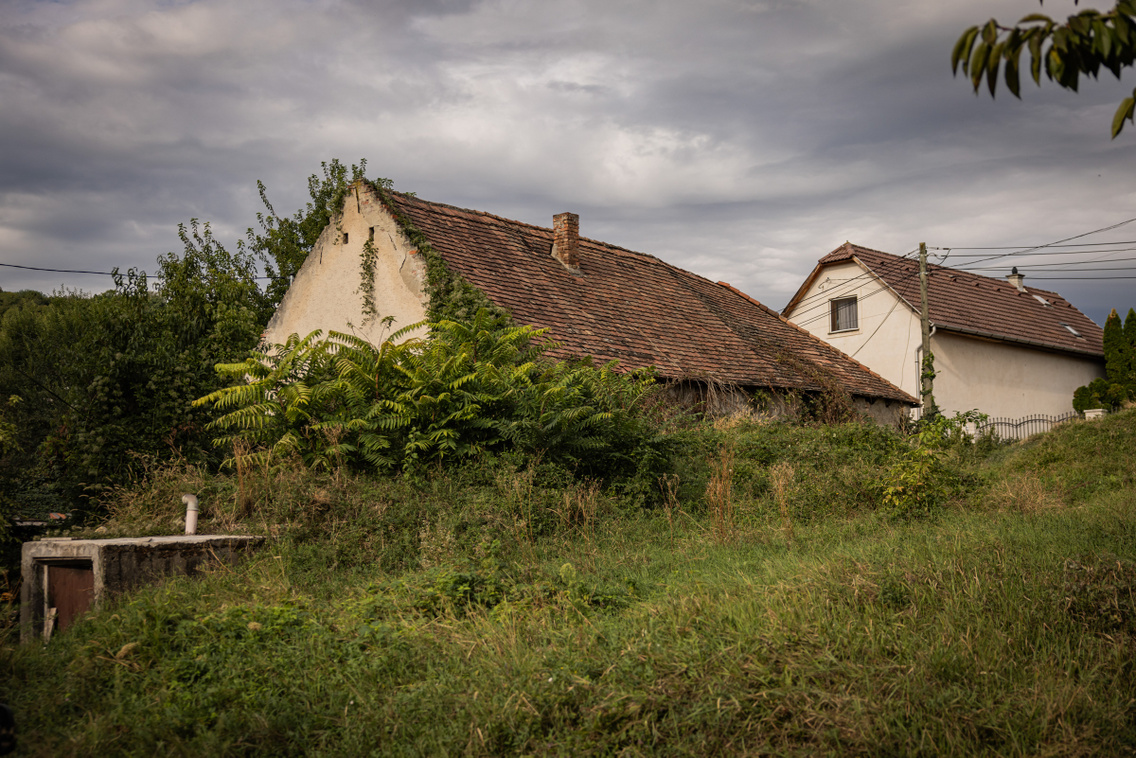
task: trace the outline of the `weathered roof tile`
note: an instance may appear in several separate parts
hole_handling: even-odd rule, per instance
[[[395,208],[426,236],[449,267],[479,288],[494,302],[508,309],[517,322],[546,328],[561,346],[552,352],[554,358],[588,354],[601,361],[616,359],[627,369],[654,366],[664,378],[676,379],[706,379],[745,386],[816,391],[832,380],[853,395],[915,404],[915,399],[823,341],[790,324],[778,314],[726,284],[716,284],[651,256],[581,237],[578,250],[581,275],[571,274],[551,253],[553,230],[432,202],[396,192],[389,196]]]
[[[1012,342],[1028,344],[1052,350],[1103,357],[1102,329],[1057,293],[1026,286],[1024,293],[1009,282],[928,263],[928,309],[931,322],[939,328]],[[919,313],[921,309],[918,260],[897,256],[848,243],[821,258],[817,265],[857,260]],[[1078,337],[1066,328],[1066,324],[1076,330]]]

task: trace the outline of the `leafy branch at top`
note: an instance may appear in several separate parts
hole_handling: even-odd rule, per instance
[[[1030,62],[1029,75],[1040,86],[1042,73],[1062,87],[1076,92],[1081,74],[1096,78],[1101,68],[1111,71],[1119,80],[1122,70],[1136,63],[1136,0],[1119,0],[1110,12],[1087,9],[1070,16],[1063,24],[1039,12],[1025,16],[1013,27],[1005,27],[992,18],[985,25],[968,28],[960,37],[952,50],[952,72],[968,75],[976,93],[985,79],[992,97],[996,91],[1000,70],[1004,70],[1005,85],[1014,96],[1020,98],[1020,61],[1023,50],[1029,49]],[[1127,120],[1136,123],[1136,89],[1133,95],[1122,100],[1113,118],[1111,133],[1115,139]]]

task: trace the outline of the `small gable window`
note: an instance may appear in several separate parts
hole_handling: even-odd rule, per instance
[[[848,331],[858,329],[858,321],[857,300],[856,296],[830,300],[830,332]]]

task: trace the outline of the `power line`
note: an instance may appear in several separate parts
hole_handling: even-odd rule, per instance
[[[1048,249],[1044,251],[1024,253],[1027,257],[1044,256],[1078,256],[1102,254],[1108,254],[1120,252],[1129,252],[1136,251],[1136,247],[1129,246],[1107,249],[1067,250]],[[989,258],[984,254],[960,254],[954,253],[952,248],[936,248],[942,250],[951,250],[950,257],[957,258]]]
[[[15,264],[4,263],[0,263],[0,266],[25,270],[54,273],[84,274],[93,275],[115,276],[113,272],[61,269],[27,266]],[[265,275],[250,277],[255,280],[264,280],[285,278],[287,277],[274,277]]]
[[[1130,223],[1136,220],[1136,216],[1109,226],[1087,232],[1069,237],[1049,243],[1034,246],[1008,253],[981,258],[976,263],[980,262],[1030,254],[1038,250],[1060,246],[1073,240],[1080,239],[1095,234],[1110,231]]]
[[[1115,263],[1136,261],[1136,257],[1130,257],[1128,258],[1111,258],[1077,262],[1075,261],[1067,261],[1047,263],[1040,263],[1020,264],[1028,267],[1032,269],[1037,268],[1047,268],[1074,265],[1079,266],[1086,266],[1098,263]],[[953,267],[956,268],[974,270],[1005,270],[1004,266],[990,267],[981,266],[971,269],[971,263],[964,266]]]
[[[928,247],[929,250],[945,250],[949,251],[966,250],[1015,250],[1031,246],[1020,244],[1011,246],[973,247]],[[1107,245],[1136,245],[1136,240],[1129,240],[1125,241],[1117,241],[1093,243],[1078,243],[1062,245],[1064,247],[1097,247]],[[980,257],[985,254],[978,254],[974,254],[960,257]],[[1058,243],[1051,243],[1043,247],[1047,247]]]
[[[794,310],[800,317],[819,307],[824,307],[827,303],[815,306],[811,306],[813,302],[831,296],[835,293],[831,290],[820,290],[811,296],[804,298],[796,303]],[[862,279],[873,279],[879,276],[869,268],[856,276],[843,280],[835,285],[836,290],[847,286]],[[918,251],[916,248],[901,256],[896,257],[905,260]],[[805,308],[807,304],[812,307]]]
[[[36,271],[58,273],[83,274],[113,276],[112,272],[89,271],[83,270],[74,270],[58,269],[35,267],[4,263],[0,263],[0,266],[19,269]]]
[[[1089,273],[1103,271],[1136,271],[1136,266],[1125,266],[1121,267],[1080,267],[1048,270],[1041,272],[1045,274],[1060,273]],[[1029,278],[1037,278],[1031,274]],[[981,270],[992,270],[990,269],[978,269]]]

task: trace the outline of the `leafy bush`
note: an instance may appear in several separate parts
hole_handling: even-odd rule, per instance
[[[303,339],[294,336],[271,352],[258,352],[242,363],[217,366],[219,372],[235,380],[247,377],[248,382],[223,388],[195,401],[223,413],[208,426],[219,433],[215,445],[233,448],[237,464],[243,458],[261,463],[294,455],[310,467],[330,470],[346,465],[421,474],[428,465],[466,459],[491,452],[513,452],[570,467],[581,476],[606,479],[655,478],[667,462],[662,437],[645,416],[642,403],[655,387],[651,374],[622,375],[614,363],[597,368],[587,363],[554,363],[538,360],[549,344],[535,342],[545,331],[505,326],[484,308],[469,324],[447,321],[432,324],[430,338],[396,341],[422,324],[407,326],[376,347],[354,336],[334,332],[324,340],[317,331]]]
[[[230,254],[213,239],[208,226],[181,227],[184,254],[163,256],[155,288],[144,273],[115,274],[116,290],[91,297],[78,293],[57,294],[46,304],[28,300],[6,310],[0,324],[0,397],[18,396],[22,402],[8,404],[4,421],[15,426],[14,438],[0,454],[0,489],[18,510],[65,511],[87,504],[89,496],[133,476],[144,458],[182,456],[201,463],[211,459],[203,412],[192,408],[192,400],[222,384],[212,365],[242,357],[256,342],[271,308],[257,287],[255,264],[247,254]]]

